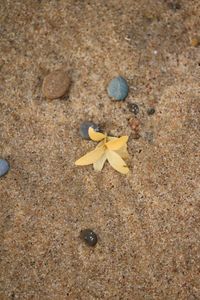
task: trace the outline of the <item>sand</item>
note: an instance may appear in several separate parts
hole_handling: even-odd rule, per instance
[[[200,170],[199,165],[200,133],[200,48],[191,44],[191,39],[200,33],[200,4],[198,0],[181,0],[177,8],[168,1],[156,0],[93,0],[51,0],[0,0],[0,112],[0,156],[8,160],[11,166],[10,172],[0,179],[0,252],[0,299],[67,299],[90,300],[94,299],[133,300],[148,299],[191,300],[200,299]],[[104,130],[116,136],[129,135],[128,147],[130,155],[129,165],[130,173],[126,176],[116,172],[107,163],[101,173],[97,173],[90,167],[76,167],[74,161],[96,146],[94,142],[82,140],[79,134],[80,122],[90,120],[102,125]],[[41,88],[44,77],[50,72],[61,68],[69,73],[72,82],[69,94],[61,99],[51,101],[44,99]],[[108,82],[116,75],[124,76],[128,82],[130,90],[125,102],[115,102],[108,98],[106,89]],[[98,244],[93,248],[88,247],[79,237],[80,229],[92,228],[98,236]],[[128,108],[128,103],[137,103],[140,111],[136,117],[139,121],[139,138],[135,139],[134,131],[130,124],[135,117]],[[156,108],[154,115],[148,115],[147,110],[152,107]]]

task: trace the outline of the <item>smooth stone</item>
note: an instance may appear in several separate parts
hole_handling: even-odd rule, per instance
[[[7,160],[3,159],[0,159],[0,177],[4,176],[9,170],[10,168],[10,166]]]
[[[87,121],[83,122],[80,126],[80,134],[83,139],[90,140],[90,138],[88,132],[89,128],[92,127],[95,131],[99,132],[100,130],[99,126],[96,124],[90,121]]]
[[[129,88],[128,89],[128,84],[126,80],[123,77],[119,76],[114,78],[110,81],[110,82],[107,89],[108,93],[108,95],[116,100],[120,101],[125,99],[127,97]]]
[[[51,99],[56,99],[61,97],[67,93],[69,89],[70,85],[70,79],[68,75],[65,71],[61,70],[56,70],[54,71],[53,71],[45,77],[43,82],[42,89],[43,94],[46,98]]]
[[[85,241],[85,243],[89,246],[93,246],[91,247],[95,246],[98,240],[97,235],[90,229],[83,229],[85,230],[81,230],[80,234],[80,238]]]

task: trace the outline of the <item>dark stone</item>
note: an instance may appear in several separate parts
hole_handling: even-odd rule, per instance
[[[98,125],[94,123],[89,121],[87,121],[83,122],[80,126],[80,134],[83,139],[91,140],[90,139],[88,132],[89,128],[92,127],[95,131],[99,132],[100,130],[99,126]]]
[[[136,116],[139,112],[139,106],[135,103],[128,103],[128,107],[129,111],[135,114]]]
[[[180,3],[173,1],[171,2],[170,2],[167,4],[169,9],[174,10],[172,11],[177,12],[175,11],[181,9],[181,7]]]
[[[150,108],[148,109],[147,110],[147,114],[149,115],[153,115],[155,112],[155,108]]]
[[[97,242],[98,238],[97,240],[97,235],[90,229],[83,229],[85,230],[81,230],[80,234],[80,238],[85,241],[85,243],[89,246],[95,246]]]

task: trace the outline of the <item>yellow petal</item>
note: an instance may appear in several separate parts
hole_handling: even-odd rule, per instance
[[[119,149],[115,151],[116,153],[120,155],[123,159],[128,159],[129,158],[129,154],[127,150],[127,144],[124,145]]]
[[[90,126],[88,131],[89,135],[89,138],[90,136],[91,140],[96,141],[100,141],[102,140],[107,136],[102,133],[98,132],[97,132],[91,127]]]
[[[101,171],[103,167],[106,160],[106,157],[105,152],[93,165],[95,171]]]
[[[92,164],[96,162],[104,153],[105,149],[103,145],[102,147],[99,147],[92,151],[88,153],[79,159],[75,162],[75,165],[80,165],[80,166]]]
[[[116,150],[120,149],[123,145],[127,143],[128,139],[128,136],[123,136],[114,140],[110,140],[110,141],[106,143],[107,148],[110,150]]]
[[[128,159],[129,158],[129,154],[127,150],[127,144],[125,144],[119,149],[114,151],[117,153],[124,159]],[[109,136],[107,137],[108,141],[114,140],[118,139],[115,137],[111,137]]]
[[[98,148],[105,144],[105,141],[102,141],[98,143],[96,147],[97,148]]]
[[[116,153],[116,152],[109,150],[106,152],[106,156],[110,164],[114,169],[123,174],[127,174],[129,171],[129,170],[126,164],[122,158]]]

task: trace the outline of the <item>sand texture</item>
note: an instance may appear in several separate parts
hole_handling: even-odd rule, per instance
[[[200,79],[200,47],[190,41],[200,33],[200,0],[183,0],[178,2],[158,0],[0,0],[0,157],[7,159],[11,166],[10,172],[0,179],[0,299],[68,300],[180,300],[200,300]],[[94,172],[92,166],[78,167],[74,165],[75,160],[94,148],[96,143],[81,139],[79,132],[80,123],[89,120],[101,125],[105,131],[116,136],[129,135],[128,149],[130,154],[129,162],[130,174],[124,176],[114,170],[107,163],[101,173]],[[65,69],[71,79],[70,93],[60,99],[46,100],[42,94],[42,84],[44,77],[52,70]],[[129,85],[129,94],[124,102],[115,102],[108,97],[106,89],[108,82],[117,75],[125,77]],[[87,246],[79,237],[80,230],[91,227],[98,236],[98,244],[93,248]],[[128,103],[138,103],[139,113],[135,116],[128,108]],[[155,113],[149,116],[146,111],[151,107],[155,108]]]

